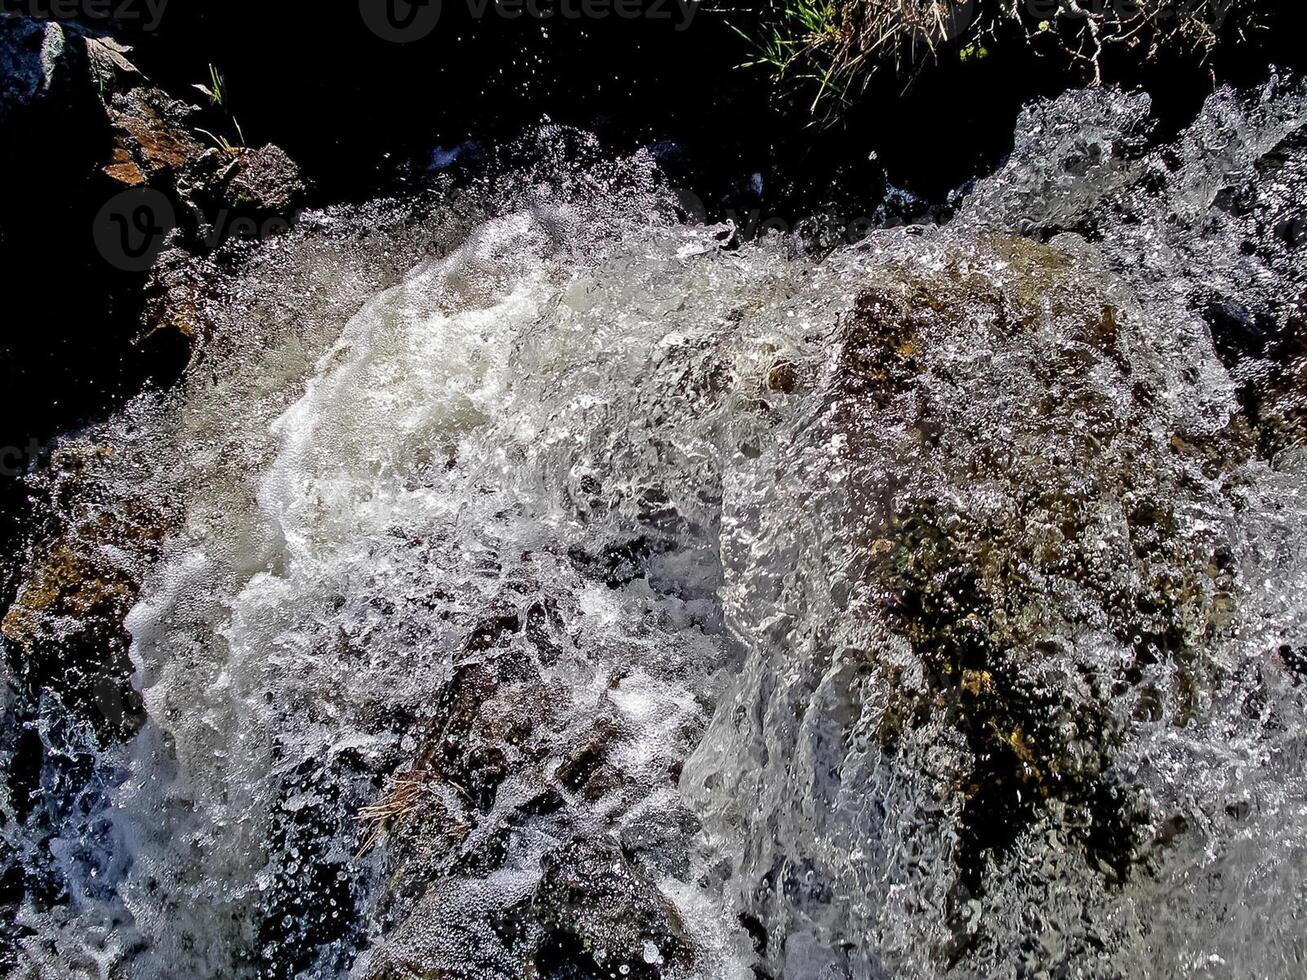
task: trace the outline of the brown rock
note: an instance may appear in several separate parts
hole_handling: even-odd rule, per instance
[[[91,722],[103,738],[120,738],[129,735],[139,724],[143,706],[130,681],[134,669],[128,657],[130,637],[122,623],[139,596],[143,571],[156,556],[172,519],[165,508],[143,500],[131,501],[115,512],[101,511],[95,504],[95,468],[111,463],[102,450],[82,445],[59,449],[51,463],[53,504],[67,517],[60,529],[35,549],[15,599],[0,622],[0,632],[9,643],[18,676],[32,689],[49,689]]]
[[[195,111],[192,107],[171,98],[156,88],[138,87],[110,101],[108,113],[115,140],[114,166],[127,159],[135,162],[143,174],[152,181],[162,178],[172,178],[199,161],[207,149],[188,131],[189,122]]]
[[[103,168],[103,172],[112,179],[128,187],[135,187],[145,184],[147,179],[145,174],[125,147],[118,145],[113,150],[112,162]]]
[[[303,197],[305,187],[299,168],[287,154],[275,145],[266,145],[258,148],[242,151],[236,158],[236,165],[223,190],[223,198],[230,206],[255,212],[288,215]]]

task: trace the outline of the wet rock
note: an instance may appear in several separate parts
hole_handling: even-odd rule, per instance
[[[1097,877],[1090,891],[1147,874],[1162,813],[1116,760],[1139,717],[1185,726],[1214,677],[1197,652],[1229,625],[1239,586],[1213,522],[1190,516],[1228,510],[1200,469],[1208,461],[1174,444],[1200,435],[1157,423],[1156,408],[1175,379],[1139,355],[1144,314],[1130,298],[1092,275],[1092,256],[1007,236],[942,238],[905,257],[890,243],[870,266],[834,336],[829,370],[812,415],[801,417],[776,461],[763,530],[773,557],[733,585],[740,634],[762,638],[753,699],[722,708],[682,783],[693,799],[724,810],[769,843],[756,849],[744,906],[769,931],[820,945],[822,909],[852,889],[858,908],[878,909],[904,881],[925,880],[919,901],[938,904],[932,970],[961,963],[986,943],[983,911],[1028,839],[1057,838],[1061,874]],[[720,745],[733,746],[737,782],[714,786],[711,759]],[[1247,458],[1245,443],[1210,431],[1201,438],[1233,464]],[[779,554],[805,571],[781,586],[768,578]],[[912,853],[916,834],[949,842],[930,858]],[[790,972],[789,952],[769,946],[774,974]],[[810,758],[808,774],[795,776],[779,760]],[[839,955],[828,951],[800,968],[817,973]],[[798,621],[776,616],[776,609],[803,610]],[[891,840],[889,827],[912,828]]]
[[[203,259],[211,254],[230,264],[243,254],[238,246],[288,229],[307,190],[297,165],[277,146],[214,148],[202,125],[219,126],[202,118],[201,110],[147,85],[136,85],[112,97],[107,107],[114,140],[110,161],[103,168],[103,173],[125,187],[149,186],[164,191],[175,204],[177,227],[164,251],[173,267],[162,274],[173,277],[183,254],[197,256],[196,268],[184,274],[196,280],[206,276]],[[167,324],[167,316],[150,321],[152,328]],[[160,290],[156,280],[146,290],[153,294]],[[183,296],[169,305],[175,308],[187,302]]]
[[[620,731],[615,721],[609,718],[601,718],[596,720],[591,736],[571,751],[555,773],[560,783],[572,792],[581,792],[603,767],[611,744]]]
[[[95,82],[102,91],[118,91],[145,81],[145,76],[130,60],[131,47],[109,36],[89,36],[85,37],[85,47]]]
[[[106,109],[114,139],[111,161],[104,171],[121,183],[131,186],[147,183],[157,187],[175,187],[181,175],[198,163],[207,149],[191,131],[197,112],[195,108],[170,97],[158,89],[147,86],[137,86],[124,93],[112,95]]]
[[[654,980],[664,975],[665,965],[689,966],[693,956],[679,915],[645,874],[628,860],[614,840],[602,838],[575,840],[546,857],[543,877],[530,908],[535,927],[542,931],[532,958],[537,975],[544,980],[590,977],[628,976],[640,980]]]
[[[43,22],[7,13],[0,15],[0,126],[16,111],[29,107],[53,93],[70,70],[67,33],[61,24],[49,21]]]
[[[6,132],[6,151],[0,162],[20,173],[57,172],[62,195],[87,194],[95,210],[81,217],[88,223],[108,195],[125,188],[150,187],[164,192],[175,205],[181,229],[177,241],[196,254],[212,252],[235,234],[231,223],[239,218],[266,220],[276,215],[287,228],[306,189],[296,164],[277,146],[216,148],[206,130],[222,130],[227,122],[216,113],[177,99],[150,82],[132,62],[130,47],[75,26],[12,15],[0,16],[0,64],[10,70],[0,74],[0,132]],[[103,187],[91,177],[96,171],[108,181]]]
[[[375,844],[384,848],[388,888],[385,904],[395,925],[368,965],[365,976],[404,975],[458,976],[473,962],[485,977],[660,977],[664,968],[690,962],[690,945],[676,912],[653,884],[649,869],[686,868],[688,836],[695,828],[687,813],[672,826],[660,826],[653,812],[631,831],[629,854],[614,840],[630,798],[648,799],[653,777],[664,795],[671,789],[672,777],[651,764],[647,773],[627,773],[620,763],[633,735],[619,718],[623,677],[595,676],[584,701],[558,680],[557,671],[589,670],[568,657],[578,611],[559,609],[527,583],[468,621],[462,645],[465,657],[442,687],[410,770],[397,776],[386,795],[363,814],[374,819]]]
[[[1155,299],[1175,304],[1173,315],[1179,325],[1191,316],[1200,318],[1239,391],[1239,399],[1259,452],[1272,458],[1303,441],[1296,390],[1303,363],[1302,297],[1307,293],[1306,233],[1300,205],[1307,190],[1307,91],[1301,82],[1273,74],[1265,87],[1248,96],[1223,88],[1211,95],[1194,126],[1175,143],[1162,148],[1149,148],[1149,96],[1104,90],[1067,92],[1054,101],[1035,102],[1024,111],[1014,152],[995,178],[984,182],[962,207],[960,222],[999,229],[1027,222],[1044,238],[1071,228],[1100,243],[1106,265]],[[1158,254],[1169,254],[1175,261],[1155,262]]]
[[[145,85],[144,75],[129,61],[130,48],[107,36],[100,36],[70,22],[36,19],[13,14],[0,14],[0,133],[12,125],[18,127],[10,135],[41,136],[78,165],[104,153],[109,129],[122,115],[122,124],[145,135],[150,127],[145,123],[131,121],[143,111],[126,105],[111,109],[109,104],[141,87],[144,92],[159,93]],[[114,163],[126,163],[126,159],[115,156]],[[27,153],[38,153],[37,148],[27,148]]]
[[[113,509],[102,509],[97,503],[97,471],[115,462],[95,447],[75,444],[55,451],[41,487],[52,505],[51,513],[64,516],[49,533],[37,535],[15,598],[0,624],[16,674],[31,692],[52,691],[76,714],[89,720],[103,741],[111,742],[132,734],[142,721],[143,706],[130,681],[134,668],[128,657],[130,638],[123,621],[139,595],[143,572],[157,554],[172,519],[159,501],[134,500]]]
[[[357,753],[346,752],[326,760],[314,759],[300,765],[288,776],[272,816],[273,826],[269,841],[269,863],[262,886],[257,916],[260,949],[264,959],[264,976],[271,980],[290,980],[315,967],[337,974],[347,971],[358,922],[349,912],[361,900],[360,868],[333,844],[343,832],[349,809],[341,799],[359,784],[360,760]]]
[[[1287,307],[1288,312],[1282,319],[1252,318],[1240,311],[1211,309],[1208,314],[1223,358],[1241,383],[1240,398],[1249,423],[1253,428],[1259,449],[1272,458],[1287,450],[1307,444],[1307,295],[1306,291]],[[1254,324],[1253,331],[1240,330],[1251,318]],[[1237,345],[1229,341],[1233,334],[1246,342]]]
[[[12,202],[0,219],[0,246],[9,237],[29,234],[30,215],[34,210],[48,221],[84,190],[109,142],[100,86],[99,59],[105,49],[96,46],[92,57],[92,38],[75,25],[0,13],[0,179],[21,183],[28,195]]]
[[[145,287],[144,326],[147,335],[157,331],[171,331],[181,336],[192,350],[200,349],[211,339],[214,327],[208,305],[223,294],[223,289],[230,283],[230,276],[208,257],[197,257],[179,247],[172,247],[164,250],[156,260]]]
[[[36,110],[51,114],[46,118],[50,125],[58,125],[57,116],[63,114],[65,126],[73,122],[67,117],[74,104],[99,99],[106,93],[117,91],[126,84],[143,80],[141,73],[128,59],[130,48],[109,37],[98,36],[71,22],[37,19],[10,13],[0,13],[0,127],[4,127],[14,116]],[[82,139],[90,139],[95,134],[83,132]]]
[[[873,506],[887,521],[870,544],[861,576],[892,628],[909,643],[922,671],[920,684],[893,683],[878,735],[892,752],[907,730],[941,721],[965,738],[975,768],[954,777],[964,805],[958,858],[968,889],[978,891],[985,850],[1005,847],[1050,799],[1085,813],[1090,829],[1082,840],[1091,860],[1123,876],[1139,843],[1131,793],[1104,786],[1121,723],[1109,706],[1164,660],[1181,673],[1170,711],[1187,712],[1194,647],[1226,621],[1233,576],[1211,563],[1218,542],[1181,527],[1176,511],[1179,485],[1189,484],[1180,461],[1167,473],[1137,463],[1170,450],[1141,428],[1142,410],[1155,396],[1133,381],[1121,322],[1129,315],[1075,283],[1080,271],[1059,251],[1021,239],[991,239],[981,245],[1013,270],[1008,282],[972,278],[956,290],[909,286],[892,300],[879,293],[863,294],[845,328],[838,388],[858,398],[849,415],[834,413],[856,455],[866,444],[861,413],[867,401],[905,414],[903,453],[932,453],[940,488],[964,479],[995,494],[991,505],[979,508],[940,496],[914,479]],[[1031,374],[1026,392],[1007,394],[1002,441],[956,428],[958,420],[923,381],[931,358],[913,356],[981,309],[998,331],[1015,335],[1035,330],[1050,306],[1065,317],[1055,341],[1022,365]],[[1059,595],[1093,606],[1115,641],[1131,648],[1133,658],[1118,669],[1082,655],[1053,624],[1066,614],[1052,604]],[[1097,379],[1111,377],[1130,394],[1124,403]],[[1113,574],[1125,564],[1135,573],[1126,584]],[[1114,523],[1104,526],[1104,507],[1118,508]]]
[[[279,149],[209,148],[215,140],[201,131],[230,132],[231,123],[219,106],[198,107],[171,95],[137,69],[128,46],[76,24],[0,14],[0,183],[25,189],[0,213],[0,263],[9,271],[19,307],[32,307],[36,320],[0,345],[0,369],[11,404],[0,415],[10,425],[0,444],[21,445],[106,414],[145,384],[171,386],[212,331],[204,306],[219,276],[208,258],[216,254],[228,270],[250,256],[251,244],[290,227],[304,186],[293,165]],[[125,208],[135,219],[144,200],[156,211],[153,222],[113,228]],[[64,288],[73,269],[80,288],[56,309],[45,298]],[[161,261],[167,262],[154,279],[140,264]],[[134,238],[124,257],[114,243]],[[117,196],[130,189],[142,196],[134,200]],[[182,255],[198,257],[189,269]]]
[[[623,828],[620,838],[623,849],[651,871],[686,879],[690,872],[690,856],[685,847],[685,841],[691,839],[700,828],[699,822],[692,812],[683,805],[677,805],[670,818],[664,813],[639,815]]]
[[[305,192],[305,185],[299,168],[283,150],[273,144],[241,152],[236,159],[236,166],[220,192],[225,203],[243,212],[289,216],[302,199]]]
[[[398,779],[389,796],[372,809],[376,834],[386,840],[395,901],[417,900],[434,884],[475,867],[482,874],[492,872],[504,858],[499,821],[521,810],[539,813],[561,809],[563,801],[541,808],[550,786],[544,767],[551,753],[559,691],[543,682],[535,658],[518,648],[519,638],[525,638],[534,614],[515,611],[483,616],[470,626],[465,646],[474,657],[458,667],[442,690],[424,732],[421,745],[410,771]],[[519,774],[511,793],[501,802],[499,792],[511,770]]]

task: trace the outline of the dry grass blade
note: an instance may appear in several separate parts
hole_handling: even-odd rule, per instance
[[[1090,85],[1103,83],[1106,51],[1116,50],[1118,62],[1147,60],[1164,50],[1205,58],[1227,37],[1241,37],[1249,24],[1261,23],[1272,5],[1268,0],[1039,0],[845,0],[777,0],[754,32],[734,28],[753,45],[757,57],[747,64],[770,69],[782,91],[814,87],[817,93],[809,108],[815,116],[832,123],[881,70],[891,70],[910,82],[930,64],[944,57],[983,57],[991,43],[1001,39],[1030,45],[1038,52],[1082,68]]]
[[[389,790],[380,802],[361,808],[356,819],[369,827],[369,832],[355,858],[362,858],[396,822],[415,810],[428,793],[429,786],[436,776],[429,772],[415,770],[398,775],[392,782]]]

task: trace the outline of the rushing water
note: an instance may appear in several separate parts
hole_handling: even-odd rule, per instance
[[[18,977],[647,977],[728,978],[1300,976],[1307,960],[1306,525],[1297,334],[1304,274],[1291,207],[1304,194],[1303,90],[1281,84],[1248,99],[1221,91],[1175,145],[1148,150],[1146,99],[1098,91],[1030,108],[1008,164],[971,190],[949,226],[894,228],[816,256],[778,238],[740,245],[727,229],[683,223],[650,158],[580,166],[573,134],[544,133],[533,168],[473,188],[317,215],[262,248],[209,306],[212,334],[177,392],[149,395],[60,451],[80,459],[80,522],[146,509],[163,544],[126,623],[146,723],[120,745],[48,696],[32,724],[47,755],[35,809],[3,798],[5,850],[28,874],[12,931]]]

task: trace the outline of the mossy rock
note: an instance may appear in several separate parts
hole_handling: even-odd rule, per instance
[[[813,442],[839,445],[850,470],[842,520],[856,554],[852,605],[909,644],[911,668],[869,645],[859,681],[884,703],[874,730],[885,754],[901,754],[919,731],[947,729],[961,735],[969,762],[949,775],[961,816],[956,861],[967,893],[982,893],[986,863],[1054,809],[1084,818],[1067,833],[1084,848],[1087,861],[1115,881],[1130,876],[1151,833],[1146,803],[1112,771],[1112,762],[1133,719],[1118,705],[1184,725],[1203,680],[1195,649],[1230,621],[1235,577],[1218,539],[1178,511],[1207,492],[1193,471],[1199,450],[1149,423],[1158,390],[1131,364],[1132,316],[1063,251],[1025,239],[980,236],[964,262],[893,264],[860,293],[839,328],[835,370]],[[993,362],[992,409],[957,406],[954,377],[976,350]],[[1247,444],[1233,432],[1206,438],[1206,451],[1226,461],[1246,458]],[[1179,679],[1161,704],[1144,679],[1156,664],[1170,665]],[[1130,653],[1109,663],[1092,650],[1107,642]]]
[[[687,967],[693,964],[693,952],[679,914],[644,873],[626,857],[615,840],[578,838],[546,857],[544,875],[531,905],[532,928],[539,931],[530,966],[541,980],[562,980],[566,977],[626,976],[638,980],[659,980],[667,966]]]
[[[1251,374],[1243,384],[1240,395],[1246,414],[1256,434],[1259,450],[1270,457],[1307,444],[1307,293],[1292,303],[1284,324],[1278,331],[1271,333],[1259,350],[1246,352],[1244,356],[1260,358],[1265,368]]]
[[[0,623],[0,634],[7,640],[18,678],[32,691],[49,689],[94,726],[102,738],[117,740],[132,734],[143,721],[143,703],[130,682],[134,669],[127,654],[131,639],[123,622],[138,598],[144,571],[158,554],[172,521],[167,509],[139,498],[120,503],[114,511],[100,509],[96,488],[99,468],[113,465],[113,459],[96,447],[70,446],[57,451],[44,478],[55,527],[34,543],[15,598]]]

